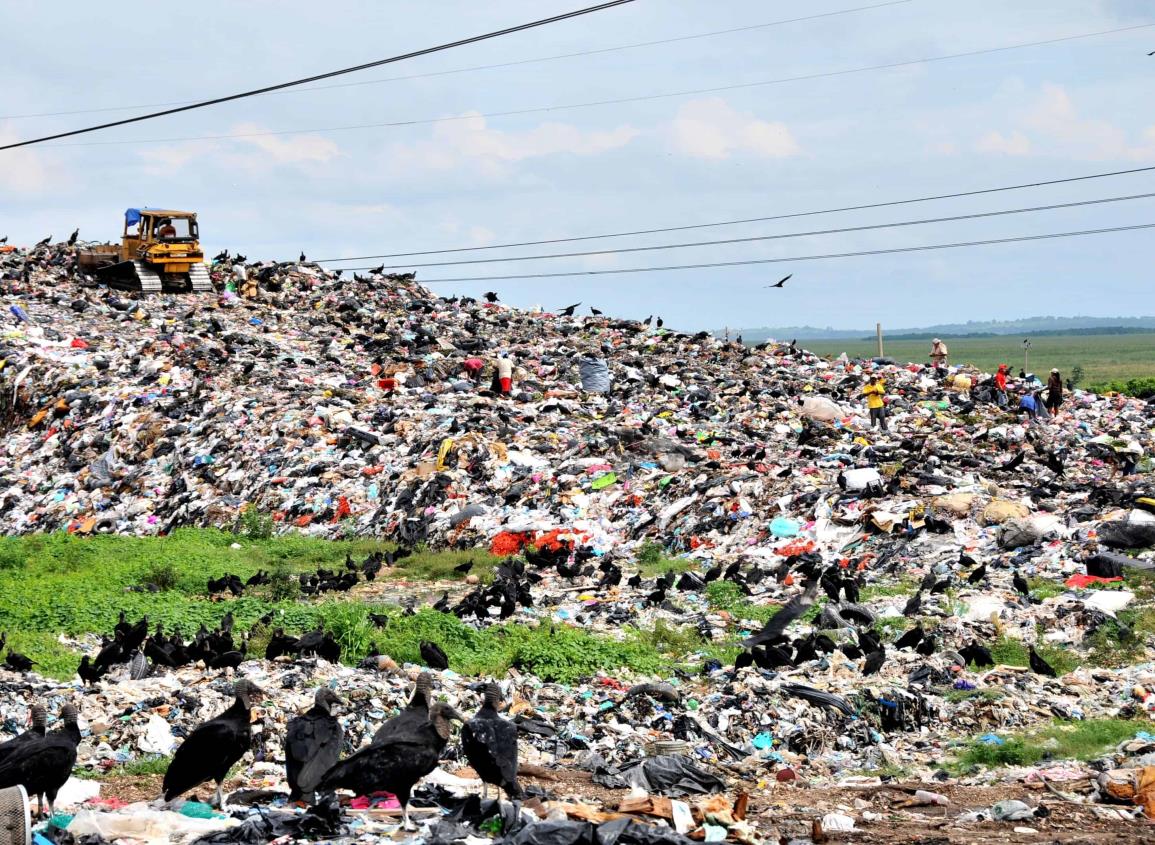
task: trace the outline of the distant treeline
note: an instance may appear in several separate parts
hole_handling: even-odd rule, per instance
[[[1116,326],[1114,327],[1097,327],[1078,329],[1061,329],[1042,331],[1026,331],[1021,333],[1023,338],[1038,337],[1050,337],[1112,335],[1155,334],[1155,329],[1147,327],[1134,327]],[[931,340],[936,337],[944,340],[962,339],[1013,338],[1020,336],[1003,333],[982,332],[955,334],[922,332],[918,333],[884,334],[884,339],[893,341],[910,340]],[[875,335],[859,337],[860,341],[876,341]]]

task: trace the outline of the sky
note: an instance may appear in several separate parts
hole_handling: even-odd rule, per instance
[[[1155,23],[1150,0],[978,0],[962,5],[923,0],[818,0],[807,4],[737,0],[637,0],[626,5],[526,32],[270,95],[0,153],[0,234],[27,245],[49,234],[104,240],[119,237],[123,208],[146,205],[196,210],[207,254],[226,248],[253,258],[323,258],[452,249],[774,216],[1155,165],[1155,27],[946,60],[921,60]],[[435,279],[787,258],[1155,223],[1155,197],[983,219],[676,249],[414,269],[438,293],[476,295],[494,289],[506,303],[555,309],[578,301],[620,317],[663,316],[668,326],[689,330],[792,325],[905,328],[936,323],[1035,316],[1152,314],[1152,230],[949,250],[619,275],[433,284]],[[594,0],[394,0],[390,2],[223,0],[141,6],[122,2],[5,0],[6,49],[0,52],[0,142],[11,142],[153,110],[144,106],[217,96],[379,59],[579,8]],[[436,262],[770,236],[1153,193],[1155,171],[975,197],[633,237],[397,259]],[[577,108],[558,107],[663,94],[672,96]],[[763,287],[789,272],[794,276],[782,290]],[[829,75],[883,63],[896,68]],[[840,12],[819,18],[762,26],[787,19]]]

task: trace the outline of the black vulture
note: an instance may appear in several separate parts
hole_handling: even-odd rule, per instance
[[[29,743],[43,738],[46,733],[46,710],[41,704],[33,704],[30,709],[31,725],[28,730],[14,738],[0,745],[0,764],[6,762],[12,754]]]
[[[379,791],[386,791],[395,795],[403,808],[403,825],[406,830],[412,830],[408,814],[408,803],[413,786],[436,767],[450,735],[449,719],[464,721],[463,717],[447,703],[437,702],[429,709],[429,720],[411,730],[399,732],[383,743],[374,743],[334,765],[321,779],[316,788],[319,793],[341,788],[348,789],[359,795],[366,795]]]
[[[82,657],[77,672],[84,685],[91,685],[96,683],[104,675],[104,671],[92,664],[91,659],[87,654]]]
[[[421,641],[419,648],[421,657],[430,668],[440,670],[444,670],[449,668],[448,658],[443,650],[435,643],[428,641]]]
[[[432,675],[423,671],[417,678],[412,696],[405,709],[398,715],[388,720],[378,729],[373,738],[373,744],[381,744],[396,735],[402,735],[410,733],[422,724],[428,721],[430,708],[433,702],[432,696],[433,686]]]
[[[81,738],[77,722],[79,713],[73,704],[65,704],[61,711],[62,727],[38,739],[24,743],[0,765],[0,788],[8,788],[21,784],[29,795],[35,794],[38,798],[38,811],[42,816],[44,800],[48,803],[50,817],[54,815],[54,804],[57,793],[71,775],[77,756],[77,747]]]
[[[322,775],[337,762],[343,738],[343,729],[330,709],[332,705],[341,705],[341,700],[330,687],[322,686],[316,692],[313,705],[304,715],[296,717],[288,723],[285,740],[285,752],[287,779],[290,787],[290,801],[297,801],[306,796],[311,802],[316,785]]]
[[[215,806],[221,807],[223,800],[221,786],[229,770],[249,749],[251,743],[250,712],[255,699],[264,692],[250,681],[243,679],[235,683],[235,702],[220,715],[198,726],[176,751],[162,782],[166,802],[212,779],[216,783]]]
[[[26,672],[30,670],[35,663],[25,655],[9,648],[4,664],[6,668],[16,672]]]
[[[1016,591],[1026,597],[1030,598],[1030,585],[1020,572],[1016,570],[1014,573],[1012,580],[1013,585]]]
[[[882,647],[877,650],[866,655],[862,671],[862,675],[871,675],[877,673],[881,668],[885,661],[885,648]]]
[[[910,648],[914,648],[923,640],[925,633],[920,624],[915,626],[896,639],[893,645],[897,649],[901,650]]]
[[[493,784],[505,791],[511,799],[521,798],[524,794],[516,779],[518,766],[517,727],[511,722],[501,718],[497,711],[502,697],[498,685],[491,682],[485,686],[483,703],[477,714],[463,726],[461,735],[462,747],[468,761],[483,782],[482,800],[488,798],[488,785]]]
[[[1052,677],[1057,677],[1057,671],[1038,654],[1033,646],[1029,646],[1029,665],[1032,672],[1042,675]]]
[[[977,640],[972,639],[970,644],[958,650],[958,654],[963,657],[966,663],[978,666],[994,666],[994,660],[989,649],[978,643]]]

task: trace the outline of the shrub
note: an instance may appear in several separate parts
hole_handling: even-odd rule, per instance
[[[239,515],[237,533],[254,540],[271,538],[273,534],[274,524],[272,516],[263,512],[251,503],[243,507]]]
[[[144,586],[153,585],[161,591],[173,590],[177,587],[179,576],[175,566],[171,560],[162,560],[152,564],[144,571],[140,584]]]

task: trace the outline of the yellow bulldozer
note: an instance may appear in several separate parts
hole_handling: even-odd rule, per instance
[[[77,261],[79,269],[118,289],[148,292],[210,292],[214,290],[201,250],[196,214],[192,212],[149,208],[131,208],[126,210],[121,244],[96,244],[78,248]]]

